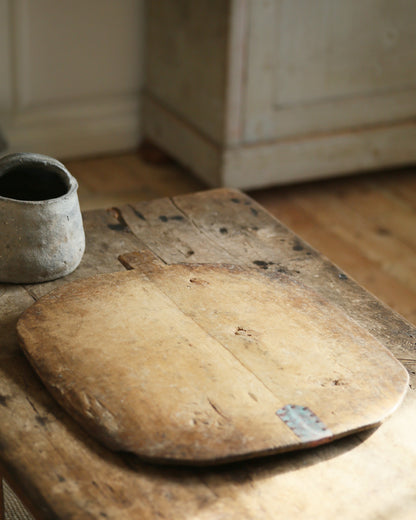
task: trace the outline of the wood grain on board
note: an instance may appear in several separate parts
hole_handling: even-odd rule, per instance
[[[0,292],[1,314],[8,312],[7,321],[1,323],[1,341],[24,310],[39,296],[70,281],[95,274],[123,270],[117,255],[149,248],[166,263],[202,261],[206,252],[209,262],[229,263],[230,256],[235,265],[250,266],[260,270],[284,270],[339,308],[396,355],[409,370],[411,386],[401,406],[383,425],[367,434],[358,433],[312,450],[286,454],[227,465],[220,468],[190,468],[158,466],[141,462],[133,456],[113,453],[86,433],[56,402],[47,391],[14,342],[1,343],[0,386],[0,461],[9,482],[24,496],[39,519],[73,518],[84,519],[109,518],[122,520],[142,518],[255,519],[331,519],[337,516],[347,519],[368,518],[412,520],[416,506],[416,486],[414,478],[416,451],[413,433],[416,427],[415,373],[415,328],[361,288],[342,271],[293,234],[250,199],[238,192],[226,189],[135,204],[114,213],[88,212],[84,215],[87,235],[87,252],[79,269],[67,279],[49,283],[44,289],[39,286],[21,287],[2,286]]]
[[[18,322],[18,330],[23,348],[32,365],[55,397],[85,428],[112,449],[131,452],[150,460],[200,464],[217,463],[309,447],[377,425],[400,405],[408,385],[408,373],[379,342],[340,311],[305,286],[278,272],[214,264],[176,264],[167,266],[137,253],[124,256],[123,262],[130,266],[129,257],[138,268],[128,272],[97,276],[66,285],[44,297],[24,314]]]

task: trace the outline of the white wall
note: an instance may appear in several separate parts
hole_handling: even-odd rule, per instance
[[[143,41],[143,0],[0,0],[0,125],[9,142],[11,150],[34,151],[64,158],[130,149],[136,147],[140,139],[140,120],[139,93],[142,81]]]

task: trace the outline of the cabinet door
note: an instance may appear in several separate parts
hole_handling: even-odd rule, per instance
[[[416,110],[416,1],[406,0],[250,0],[247,54],[247,80],[244,107],[244,142],[250,142],[331,131],[394,122],[415,117]]]

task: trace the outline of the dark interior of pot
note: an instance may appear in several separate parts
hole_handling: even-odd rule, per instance
[[[70,187],[69,180],[63,172],[48,165],[36,164],[38,163],[30,164],[23,164],[14,166],[4,172],[0,177],[0,196],[23,201],[40,201],[57,198],[68,193]]]

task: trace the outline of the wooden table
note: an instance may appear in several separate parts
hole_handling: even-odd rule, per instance
[[[369,294],[331,263],[297,237],[252,200],[238,191],[222,189],[137,204],[116,209],[87,212],[84,217],[87,240],[87,250],[81,265],[75,273],[63,279],[43,284],[22,286],[0,285],[0,462],[5,477],[39,519],[209,519],[377,519],[414,519],[416,514],[416,350],[416,329]],[[403,404],[391,418],[376,430],[354,435],[315,449],[213,468],[189,468],[151,465],[128,455],[111,453],[85,433],[49,395],[19,349],[15,331],[16,320],[22,312],[38,298],[61,284],[97,273],[112,272],[125,269],[118,259],[120,254],[148,248],[167,263],[188,262],[231,263],[284,272],[312,287],[325,298],[338,306],[375,336],[399,358],[410,372],[411,386]]]

